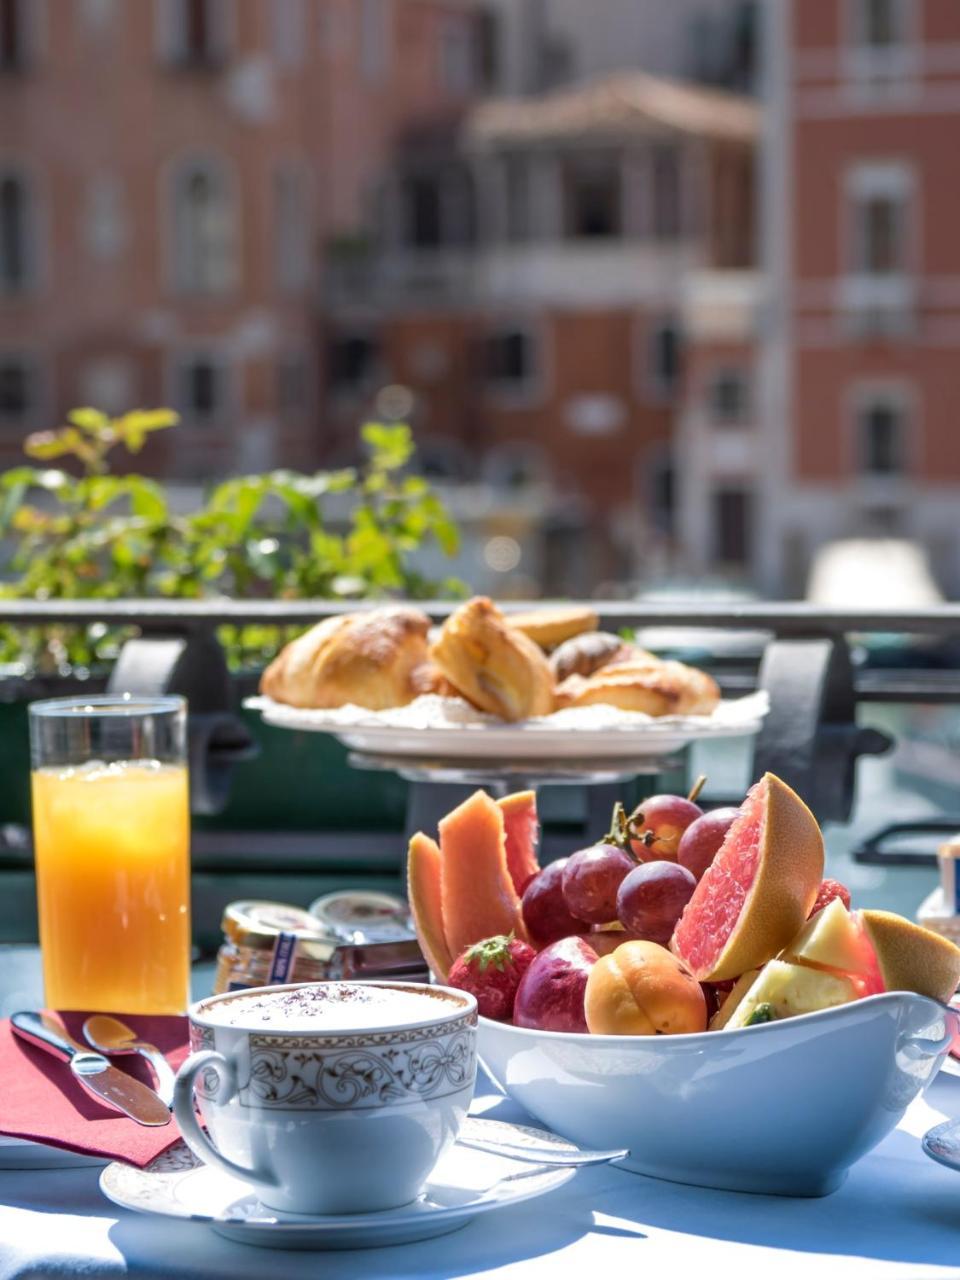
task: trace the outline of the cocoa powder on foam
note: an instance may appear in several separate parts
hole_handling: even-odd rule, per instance
[[[421,1023],[454,1010],[455,1004],[441,995],[398,988],[388,988],[336,983],[328,983],[315,986],[263,993],[247,992],[201,1007],[200,1016],[205,1020],[222,1025],[249,1029],[305,1032],[316,1031],[347,1031]]]

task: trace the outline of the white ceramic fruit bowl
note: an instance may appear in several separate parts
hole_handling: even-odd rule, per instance
[[[960,1022],[957,1012],[923,996],[887,992],[832,1009],[735,1031],[652,1037],[624,1037],[535,1031],[480,1019],[479,1052],[486,1069],[505,1092],[541,1123],[563,1136],[591,1148],[630,1147],[623,1168],[672,1181],[738,1191],[804,1196],[827,1195],[842,1183],[850,1166],[895,1127],[909,1104],[935,1077]]]

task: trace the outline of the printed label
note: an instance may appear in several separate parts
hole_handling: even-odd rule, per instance
[[[275,944],[267,981],[267,985],[274,985],[288,983],[291,979],[296,957],[297,937],[294,933],[286,932],[281,932],[278,936]]]

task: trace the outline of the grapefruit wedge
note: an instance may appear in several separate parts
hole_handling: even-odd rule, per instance
[[[760,968],[791,942],[803,927],[818,893],[823,873],[823,839],[815,817],[792,789],[769,772],[752,787],[713,862],[702,877],[675,928],[670,947],[700,982],[737,978],[748,970]]]
[[[540,870],[536,852],[539,828],[535,791],[528,790],[503,797],[496,802],[502,813],[505,826],[506,856],[508,869],[517,894],[522,895],[527,884]]]
[[[409,844],[407,873],[408,887],[408,899],[420,948],[433,974],[441,981],[445,980],[453,961],[444,934],[441,901],[441,854],[437,842],[419,831],[411,839]]]
[[[873,948],[884,987],[888,991],[910,991],[947,1003],[952,998],[960,981],[960,949],[949,940],[902,917],[886,911],[864,909],[858,913],[863,930]]]

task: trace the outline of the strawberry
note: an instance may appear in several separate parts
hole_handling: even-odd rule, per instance
[[[845,908],[849,910],[851,902],[851,893],[842,883],[832,879],[823,879],[820,885],[816,899],[808,917],[811,918],[835,899],[840,899]]]
[[[448,985],[470,992],[476,997],[480,1014],[493,1020],[508,1021],[512,1018],[515,995],[524,974],[536,955],[534,949],[511,934],[488,938],[465,949],[452,965],[447,979]]]

